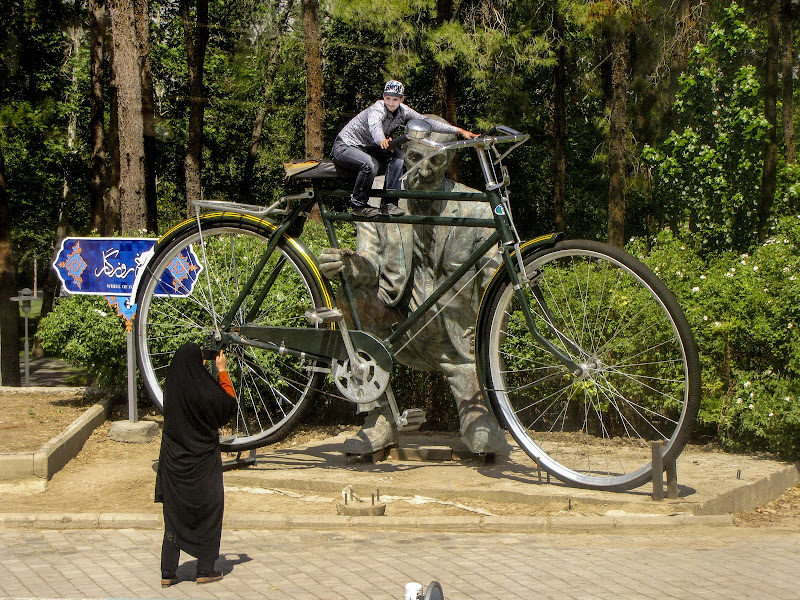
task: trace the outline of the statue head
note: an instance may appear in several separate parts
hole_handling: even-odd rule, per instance
[[[413,172],[408,175],[406,183],[407,189],[434,191],[442,189],[447,169],[454,155],[454,151],[443,152],[431,156],[435,149],[412,139],[404,147],[405,158],[404,160],[406,172],[410,171],[413,167],[421,163]],[[441,142],[454,141],[458,137],[454,134],[446,134],[431,132],[428,138],[434,141]],[[430,119],[445,123],[444,119],[435,115],[425,115]]]

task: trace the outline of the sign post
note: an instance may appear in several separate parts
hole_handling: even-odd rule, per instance
[[[65,291],[71,294],[102,295],[125,321],[127,344],[127,388],[129,421],[135,424],[138,420],[136,389],[136,365],[132,322],[136,312],[136,307],[131,296],[136,278],[153,254],[153,248],[157,240],[153,238],[64,238],[53,265]]]

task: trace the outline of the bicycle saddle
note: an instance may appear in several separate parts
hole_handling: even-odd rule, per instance
[[[322,181],[336,179],[351,179],[355,176],[355,172],[336,166],[332,160],[303,160],[284,163],[284,167],[287,179],[294,182],[307,180],[312,181]]]

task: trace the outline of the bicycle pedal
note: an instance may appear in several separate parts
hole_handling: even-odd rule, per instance
[[[397,428],[405,431],[414,431],[419,429],[422,424],[426,422],[426,411],[423,409],[412,408],[404,410],[400,417],[401,422],[403,423],[402,428]]]
[[[338,309],[334,308],[322,307],[323,308],[313,309],[305,312],[306,317],[312,325],[317,325],[325,323],[340,322],[343,318],[342,312]]]

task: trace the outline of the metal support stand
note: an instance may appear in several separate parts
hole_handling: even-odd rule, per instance
[[[238,452],[235,459],[227,461],[223,461],[222,467],[223,471],[227,471],[246,467],[255,466],[256,462],[256,448],[250,450],[248,457],[242,459],[242,451]]]
[[[678,499],[677,469],[675,457],[664,464],[663,453],[663,441],[659,440],[653,442],[652,449],[652,477],[653,487],[652,498],[655,502],[664,499],[664,479],[663,477],[665,470],[667,475],[667,499]]]

